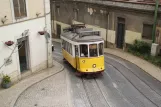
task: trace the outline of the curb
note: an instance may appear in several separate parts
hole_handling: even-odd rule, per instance
[[[20,94],[16,96],[15,100],[11,102],[10,107],[14,107],[15,105],[18,100],[18,99],[22,94],[22,93],[36,84],[48,78],[61,72],[64,70],[64,66],[56,61],[53,60],[53,62],[58,64],[60,67],[61,65],[60,70],[59,69],[56,73],[52,73],[45,77],[33,83],[25,88],[25,89],[20,92]],[[43,73],[44,73],[44,72],[43,71]]]

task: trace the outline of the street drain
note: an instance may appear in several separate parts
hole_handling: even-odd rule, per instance
[[[33,105],[36,106],[37,106],[37,104]]]

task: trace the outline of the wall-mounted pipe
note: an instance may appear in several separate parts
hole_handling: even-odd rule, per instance
[[[155,40],[155,34],[156,30],[157,16],[158,12],[159,0],[156,0],[156,1],[155,5],[156,3],[155,7],[154,20],[153,28],[152,33],[152,41],[154,44]]]

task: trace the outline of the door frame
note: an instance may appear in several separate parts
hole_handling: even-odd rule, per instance
[[[116,34],[115,32],[116,40],[115,38],[116,49],[117,47],[117,43],[118,35],[118,30],[119,18],[124,20],[123,25],[124,23],[124,29],[125,27],[124,32],[124,34],[123,37],[124,35],[123,40],[123,47],[122,48],[118,48],[119,49],[124,49],[125,44],[125,40],[126,26],[126,18],[124,17],[118,17],[120,16],[116,17],[116,24],[115,22],[116,28],[115,26],[116,30]]]
[[[27,36],[20,38],[17,39],[17,44],[19,40],[21,40],[25,42],[25,44],[24,42],[25,47],[26,61],[27,66],[26,64],[27,67],[27,71],[30,70],[31,66],[30,52],[29,45],[29,37]],[[19,63],[19,69],[20,67],[20,61],[18,61]],[[23,72],[20,71],[21,75]],[[18,58],[19,56],[19,51],[18,53]]]
[[[57,23],[56,26],[56,32],[57,38],[59,38],[60,40],[61,30],[61,25]],[[58,37],[58,26],[60,26],[60,35]]]

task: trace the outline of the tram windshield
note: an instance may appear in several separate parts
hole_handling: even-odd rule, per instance
[[[88,45],[80,45],[80,56],[83,57],[88,57]]]
[[[99,46],[99,55],[103,55],[103,43],[100,43]]]
[[[98,44],[90,44],[89,47],[89,51],[90,57],[97,57],[98,56],[97,45]]]

